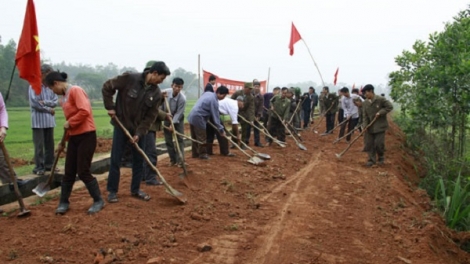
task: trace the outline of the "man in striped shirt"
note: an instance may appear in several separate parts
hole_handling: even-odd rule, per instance
[[[37,96],[31,86],[29,88],[29,99],[31,110],[31,117],[33,136],[35,166],[33,170],[33,174],[43,175],[45,171],[49,171],[51,170],[54,158],[54,142],[55,112],[54,108],[57,106],[58,98],[54,92],[46,86],[42,84],[41,93]],[[42,76],[44,77],[53,70],[51,66],[44,63],[41,67]]]

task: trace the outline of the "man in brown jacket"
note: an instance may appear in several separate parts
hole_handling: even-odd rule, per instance
[[[237,91],[233,94],[232,94],[231,98],[235,100],[240,95],[244,97],[243,108],[239,109],[239,114],[246,119],[249,123],[243,120],[239,120],[241,126],[241,130],[242,141],[247,144],[249,144],[249,140],[251,133],[251,124],[255,119],[255,109],[254,98],[252,94],[253,85],[250,81],[244,84],[244,89]],[[244,149],[246,147],[240,146]]]
[[[376,163],[376,154],[378,157],[378,164],[381,165],[384,163],[385,139],[385,132],[388,127],[387,114],[393,110],[393,106],[392,103],[383,97],[374,94],[374,87],[369,84],[362,89],[365,94],[366,100],[364,100],[362,109],[363,113],[363,127],[365,128],[370,124],[370,128],[367,128],[365,140],[366,149],[369,157],[366,166],[371,167]]]
[[[163,102],[163,98],[158,85],[171,73],[164,62],[158,61],[142,73],[125,73],[108,80],[103,84],[102,93],[104,105],[111,117],[116,116],[133,137],[133,141],[142,148],[144,144],[144,140],[140,140],[147,134],[150,127],[155,121],[159,110],[158,109]],[[119,186],[120,176],[120,165],[125,145],[129,140],[122,129],[116,125],[113,118],[112,123],[114,127],[110,166],[107,185],[108,195],[108,202],[113,203],[118,201],[117,194]],[[135,148],[132,148],[132,170],[131,195],[142,200],[148,201],[151,197],[140,189],[140,185],[143,175],[143,157],[137,152]],[[114,103],[113,96],[117,93],[116,98]]]

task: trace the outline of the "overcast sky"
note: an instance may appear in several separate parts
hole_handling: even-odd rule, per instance
[[[292,21],[308,45],[326,82],[332,82],[334,73],[339,66],[338,82],[344,82],[349,84],[386,83],[388,73],[396,69],[394,57],[410,47],[418,39],[426,40],[431,32],[442,30],[445,22],[449,22],[460,11],[466,8],[469,2],[461,0],[322,0],[273,0],[269,1],[249,0],[226,1],[222,0],[57,0],[35,0],[41,49],[45,59],[55,62],[80,63],[94,65],[112,62],[120,66],[130,66],[141,70],[148,60],[164,60],[172,70],[180,67],[197,73],[198,55],[201,54],[201,67],[225,78],[238,80],[267,79],[270,67],[270,86],[311,80],[321,85],[320,78],[303,42],[297,42],[293,56],[289,55],[288,46]],[[10,39],[18,40],[21,32],[27,0],[0,0],[0,35],[4,43]]]

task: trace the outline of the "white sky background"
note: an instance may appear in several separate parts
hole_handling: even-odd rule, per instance
[[[222,0],[57,0],[35,0],[41,49],[45,58],[53,62],[80,63],[94,65],[112,62],[121,67],[126,66],[142,69],[148,60],[164,60],[172,71],[179,67],[197,73],[197,55],[201,54],[201,67],[224,78],[250,81],[254,78],[265,80],[271,67],[270,87],[311,80],[321,85],[321,80],[304,44],[298,41],[293,57],[289,55],[288,47],[292,20],[309,47],[321,71],[325,82],[332,82],[335,69],[339,67],[338,81],[350,84],[386,83],[388,73],[396,69],[394,58],[405,49],[411,49],[412,44],[418,39],[426,40],[431,32],[443,30],[444,22],[448,22],[460,11],[466,8],[470,2],[461,0],[310,0],[273,0],[269,1],[249,0],[226,1]],[[27,0],[0,0],[0,34],[3,44],[12,39],[18,42],[22,27]]]

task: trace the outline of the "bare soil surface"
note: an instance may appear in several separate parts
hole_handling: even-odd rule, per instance
[[[206,161],[191,158],[190,152],[186,152],[191,189],[179,179],[180,168],[167,166],[169,159],[161,159],[158,163],[159,170],[174,188],[184,193],[189,201],[184,205],[166,192],[162,186],[141,186],[153,197],[148,203],[129,196],[131,170],[122,169],[118,204],[107,204],[103,211],[91,217],[85,213],[92,201],[86,189],[75,191],[70,198],[71,209],[65,216],[55,216],[54,211],[58,203],[58,198],[29,208],[33,214],[26,218],[16,218],[16,211],[1,219],[0,263],[19,263],[172,263],[195,264],[201,263],[226,264],[250,263],[258,264],[361,263],[449,263],[470,263],[469,255],[459,248],[459,243],[467,239],[465,233],[456,233],[447,229],[441,217],[433,211],[430,201],[424,191],[417,189],[420,174],[419,163],[403,148],[404,136],[393,124],[386,137],[386,165],[369,168],[365,168],[366,153],[362,152],[362,138],[340,160],[334,156],[348,145],[343,142],[333,145],[334,135],[322,137],[310,131],[301,132],[307,151],[301,151],[289,137],[286,149],[275,146],[255,149],[272,156],[264,167],[247,164],[247,157],[237,150],[232,151],[238,156],[232,158],[215,155]],[[106,198],[106,180],[99,184]]]

